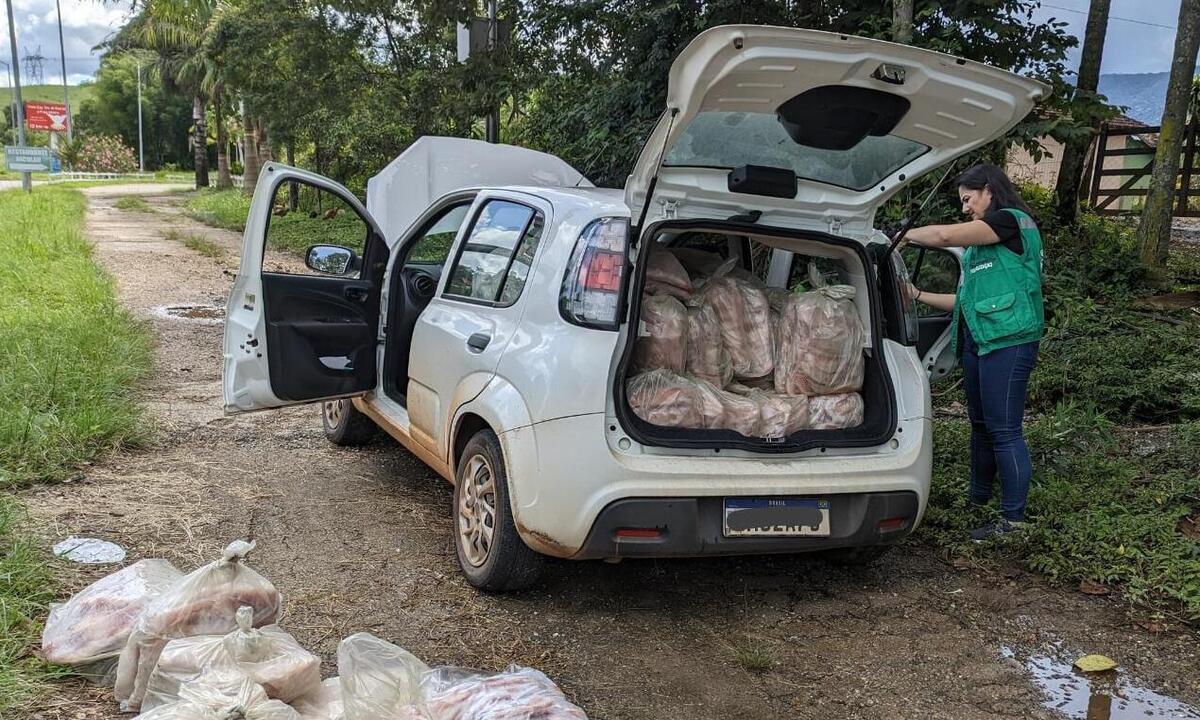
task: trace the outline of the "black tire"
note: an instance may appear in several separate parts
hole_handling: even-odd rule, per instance
[[[524,589],[536,584],[545,558],[527,546],[517,532],[512,515],[508,489],[508,481],[501,447],[496,435],[486,428],[471,437],[460,456],[457,468],[452,510],[454,540],[460,566],[469,583],[475,587],[488,592],[502,592]],[[485,530],[489,525],[490,514],[490,539]]]
[[[344,446],[359,446],[371,443],[379,437],[379,428],[371,418],[356,409],[350,399],[341,399],[322,403],[321,412],[323,429],[326,438],[335,445]]]
[[[872,546],[842,548],[826,551],[822,554],[824,559],[836,565],[849,566],[866,566],[881,558],[893,549],[895,545],[874,545]]]

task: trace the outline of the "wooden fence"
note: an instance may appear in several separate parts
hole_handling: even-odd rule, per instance
[[[1134,187],[1139,181],[1150,177],[1156,148],[1148,143],[1141,147],[1126,147],[1109,148],[1110,137],[1159,134],[1161,127],[1112,127],[1106,122],[1102,127],[1097,143],[1088,204],[1096,213],[1106,215],[1136,214],[1139,209],[1119,207],[1119,199],[1126,197],[1146,197],[1148,189]],[[1185,129],[1182,157],[1177,178],[1177,189],[1173,212],[1174,216],[1200,217],[1200,201],[1192,204],[1191,198],[1200,198],[1200,187],[1193,187],[1193,176],[1200,185],[1195,165],[1197,143],[1200,138],[1200,122],[1194,120]],[[1136,167],[1105,168],[1105,158],[1130,157],[1143,158],[1145,162]],[[1105,177],[1123,178],[1117,188],[1101,187]]]

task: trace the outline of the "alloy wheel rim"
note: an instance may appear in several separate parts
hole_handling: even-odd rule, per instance
[[[483,454],[476,454],[467,461],[460,482],[459,500],[457,510],[459,539],[463,554],[468,563],[475,567],[482,566],[488,558],[496,525],[496,500],[495,475],[488,459]]]

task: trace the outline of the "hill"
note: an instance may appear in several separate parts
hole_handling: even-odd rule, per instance
[[[64,98],[62,85],[51,84],[43,85],[22,86],[21,90],[22,100],[29,102],[53,102],[62,103]],[[69,86],[72,116],[76,116],[83,100],[91,95],[92,88],[89,84],[78,86]],[[8,87],[0,87],[0,108],[12,103],[12,89]]]
[[[1109,102],[1115,105],[1127,107],[1125,115],[1150,125],[1159,125],[1166,96],[1169,72],[1160,73],[1128,74],[1101,74],[1099,82],[1098,91],[1107,96]]]

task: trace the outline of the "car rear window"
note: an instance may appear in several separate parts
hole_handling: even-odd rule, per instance
[[[894,135],[868,136],[847,150],[829,150],[799,144],[792,139],[773,113],[708,111],[699,113],[668,151],[662,164],[669,166],[733,168],[748,164],[790,169],[800,178],[857,190],[866,190],[929,150],[928,146]]]

